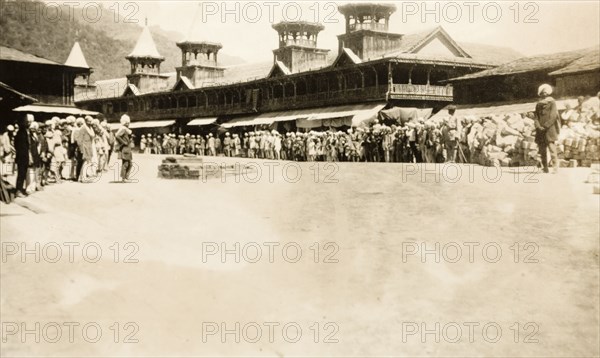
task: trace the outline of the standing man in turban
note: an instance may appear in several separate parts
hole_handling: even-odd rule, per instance
[[[536,130],[536,142],[539,147],[544,174],[549,172],[547,153],[549,149],[551,155],[554,167],[553,173],[557,173],[559,165],[557,148],[556,143],[560,130],[560,119],[555,101],[550,95],[552,94],[552,87],[547,84],[542,84],[538,90],[538,95],[540,99],[536,105],[534,116],[534,122]]]
[[[122,160],[121,175],[122,182],[127,182],[132,166],[132,131],[129,127],[130,123],[130,117],[126,114],[122,115],[120,120],[121,126],[118,130],[115,136],[115,139],[118,144],[119,150],[119,158]]]

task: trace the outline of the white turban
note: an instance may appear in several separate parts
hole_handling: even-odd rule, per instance
[[[542,94],[543,93],[547,95],[551,95],[553,90],[551,86],[548,84],[542,84],[538,89],[538,96],[541,96]]]
[[[127,114],[123,114],[120,119],[120,123],[124,125],[130,123],[130,118]]]

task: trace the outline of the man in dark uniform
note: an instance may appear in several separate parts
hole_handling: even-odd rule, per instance
[[[24,187],[30,160],[30,156],[29,149],[30,149],[29,140],[30,135],[28,129],[29,126],[27,116],[23,116],[19,122],[19,128],[16,134],[14,143],[15,151],[15,159],[17,166],[17,173],[16,186],[17,196],[27,196],[26,189]]]
[[[556,143],[560,130],[560,119],[555,101],[550,95],[552,92],[552,87],[547,84],[542,84],[538,90],[538,95],[541,99],[536,105],[534,116],[534,122],[536,130],[536,142],[538,145],[541,156],[542,165],[544,173],[549,173],[547,153],[550,149],[550,152],[554,167],[554,174],[558,171],[559,163]]]

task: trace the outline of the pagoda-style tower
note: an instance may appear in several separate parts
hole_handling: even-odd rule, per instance
[[[338,10],[345,16],[346,30],[345,34],[338,35],[339,47],[340,53],[343,48],[349,48],[359,57],[363,60],[374,59],[399,47],[402,35],[388,32],[390,16],[396,11],[396,6],[392,4],[362,3],[350,3],[338,7]]]
[[[167,82],[168,76],[160,73],[160,64],[164,61],[164,57],[160,56],[146,22],[142,32],[132,52],[125,58],[131,63],[131,73],[127,75],[128,83],[135,86],[140,94],[158,91],[167,88]]]
[[[89,81],[89,76],[92,71],[87,62],[78,41],[76,41],[73,46],[71,51],[65,63],[66,66],[76,67],[85,69],[89,69],[87,73],[79,73],[75,79],[75,85],[88,85]]]
[[[218,66],[218,52],[223,46],[219,43],[206,40],[206,34],[202,34],[202,26],[200,26],[197,15],[192,24],[190,31],[184,40],[176,44],[182,50],[182,66],[176,68],[178,81],[183,77],[188,79],[194,87],[199,87],[202,82],[209,82],[213,79],[221,78],[224,74],[224,68]]]
[[[86,95],[88,91],[95,90],[95,84],[90,84],[90,76],[93,71],[89,66],[86,60],[78,41],[76,41],[73,46],[71,51],[64,65],[79,69],[74,72],[74,96],[76,99],[81,98]]]
[[[300,21],[295,21],[291,22],[281,22],[271,26],[279,33],[279,48],[273,51],[275,63],[282,63],[290,73],[297,73],[312,69],[316,69],[327,65],[327,55],[330,50],[317,48],[318,33],[324,29],[323,24]]]

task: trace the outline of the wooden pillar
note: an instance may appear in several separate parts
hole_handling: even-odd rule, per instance
[[[411,66],[409,70],[409,75],[408,84],[411,85],[412,85],[412,76],[413,68],[415,67]]]
[[[377,71],[375,67],[373,66],[371,67],[375,74],[375,86],[377,87],[379,86],[378,77]]]
[[[359,70],[361,75],[361,88],[363,88],[364,90],[365,84],[365,79],[364,72],[361,70]]]
[[[430,79],[431,69],[430,66],[427,70],[427,86],[431,85],[430,84]]]

